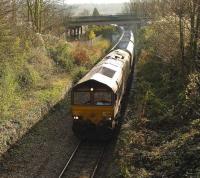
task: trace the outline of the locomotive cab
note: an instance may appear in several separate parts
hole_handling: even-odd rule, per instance
[[[114,109],[116,99],[115,95],[111,89],[107,86],[96,81],[87,81],[87,82],[79,84],[72,89],[72,108],[71,108],[73,120],[73,125],[72,129],[76,135],[82,138],[90,138],[95,135],[95,139],[97,136],[102,137],[102,135],[106,135],[106,137],[111,133],[114,128],[114,122],[115,113]]]

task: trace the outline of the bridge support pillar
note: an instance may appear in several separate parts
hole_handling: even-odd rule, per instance
[[[81,26],[79,26],[78,29],[78,37],[80,40],[81,34]]]
[[[81,26],[75,26],[73,27],[69,27],[67,31],[66,29],[66,33],[68,37],[76,39],[76,38],[80,39],[80,38],[83,33],[83,27]]]
[[[83,29],[81,25],[80,30],[81,36],[83,33]]]
[[[73,34],[73,29],[70,28],[70,38]]]
[[[74,27],[73,30],[74,31],[73,36],[75,39],[76,35],[76,27]]]
[[[76,36],[79,40],[79,26],[77,26],[76,29]]]

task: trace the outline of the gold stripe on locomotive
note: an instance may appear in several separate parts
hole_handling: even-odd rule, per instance
[[[104,119],[109,119],[109,118],[113,119],[114,117],[114,115],[113,106],[86,106],[82,105],[84,106],[72,106],[72,112],[73,116],[81,117],[81,119],[86,121],[89,120],[94,124],[97,125]]]

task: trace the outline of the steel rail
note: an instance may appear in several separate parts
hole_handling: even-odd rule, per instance
[[[80,146],[82,142],[80,141],[72,153],[65,166],[59,176],[59,178],[63,178],[62,177],[64,174],[69,165],[77,152],[77,151]]]
[[[100,155],[93,169],[93,171],[90,177],[90,178],[94,178],[94,177],[96,173],[100,163],[103,158],[105,151],[106,146],[104,146]]]
[[[103,158],[105,151],[106,145],[103,145],[103,147],[97,157],[94,164],[94,167],[91,166],[91,174],[89,174],[90,176],[88,177],[93,178],[94,178],[94,177],[96,174],[100,164]],[[80,145],[84,142],[81,141],[76,147],[72,153],[66,164],[62,170],[61,174],[60,172],[59,178],[64,178],[68,168],[70,165],[71,162],[72,163],[76,156],[76,154],[78,151],[79,150],[80,152],[81,147],[80,149]]]

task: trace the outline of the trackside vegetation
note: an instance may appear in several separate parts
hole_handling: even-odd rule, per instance
[[[119,29],[115,26],[108,25],[104,26],[91,25],[88,29],[86,35],[86,36],[88,39],[92,39],[96,36],[102,35],[103,37],[107,37],[112,34],[117,32],[118,30]]]
[[[167,64],[163,64],[160,59],[152,56],[148,56],[148,61],[143,55],[144,59],[141,58],[137,65],[137,76],[135,89],[130,98],[130,103],[127,109],[127,113],[125,123],[122,127],[120,138],[118,144],[120,149],[116,151],[118,156],[116,163],[117,162],[120,168],[119,177],[160,177],[164,176],[169,177],[182,177],[192,175],[199,176],[199,163],[200,159],[199,154],[200,120],[194,110],[197,109],[197,103],[199,106],[199,95],[196,95],[198,92],[197,82],[199,82],[199,74],[195,73],[190,75],[188,80],[188,84],[184,90],[181,90],[178,76],[172,78],[176,81],[166,81],[167,73],[172,70]]]
[[[135,68],[135,88],[130,97],[124,124],[121,131],[120,136],[116,150],[116,163],[119,167],[118,173],[114,177],[136,178],[163,177],[187,177],[192,176],[196,177],[200,176],[200,168],[199,164],[200,160],[200,101],[200,73],[196,70],[188,70],[189,72],[183,74],[180,62],[177,48],[171,50],[169,55],[173,55],[172,60],[169,60],[157,54],[158,50],[163,53],[163,56],[169,54],[167,50],[171,48],[172,44],[168,44],[170,40],[174,40],[173,46],[177,46],[179,41],[177,36],[171,36],[174,38],[163,39],[161,31],[167,29],[162,26],[171,26],[171,23],[163,21],[161,22],[156,22],[140,30],[137,35],[138,59]],[[165,33],[176,34],[173,28],[169,28]],[[188,67],[189,65],[190,56],[185,56],[188,60]]]
[[[139,17],[146,17],[150,19],[146,26],[141,27],[135,34],[137,51],[137,58],[135,68],[134,91],[130,93],[129,102],[125,116],[125,120],[121,130],[116,150],[116,160],[115,164],[118,165],[118,172],[110,177],[137,178],[172,178],[195,177],[200,177],[200,78],[200,70],[199,66],[200,56],[200,39],[199,35],[200,13],[200,6],[199,1],[189,0],[175,1],[164,1],[153,1],[133,2],[127,3],[124,10],[129,13]]]
[[[4,20],[0,18],[0,96],[0,155],[4,152],[19,138],[29,129],[42,118],[43,115],[56,103],[65,96],[66,92],[70,89],[72,83],[77,81],[101,58],[110,47],[110,42],[103,38],[95,41],[91,44],[87,43],[72,43],[67,42],[63,39],[50,35],[36,33],[30,29],[24,28],[24,26],[18,26],[12,27]]]

